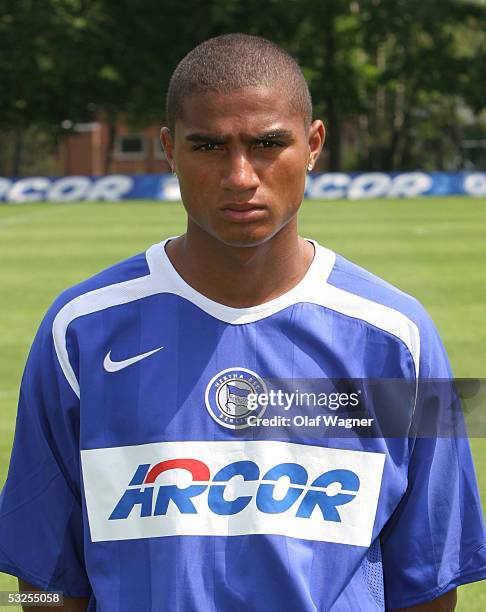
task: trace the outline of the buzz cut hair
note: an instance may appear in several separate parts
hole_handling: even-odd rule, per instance
[[[184,100],[191,95],[208,92],[227,93],[246,87],[278,87],[282,96],[288,98],[290,112],[302,115],[306,129],[310,126],[312,119],[312,101],[308,85],[300,67],[292,56],[273,42],[261,37],[240,33],[232,33],[219,36],[209,39],[198,45],[185,56],[176,67],[170,79],[166,99],[166,117],[169,129],[174,133],[176,121],[184,116]]]

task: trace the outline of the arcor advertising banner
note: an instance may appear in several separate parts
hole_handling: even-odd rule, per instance
[[[13,179],[0,177],[0,202],[21,203],[44,201],[61,202],[78,201],[109,201],[127,199],[148,199],[168,201],[180,201],[180,193],[177,178],[169,174],[133,175],[114,174],[103,176],[82,176],[48,177],[38,176]],[[428,173],[417,171],[405,173],[383,173],[379,172],[355,174],[339,173],[312,174],[307,177],[305,197],[312,200],[347,199],[366,199],[386,197],[440,196],[453,195],[486,196],[486,172],[443,173],[439,172]]]

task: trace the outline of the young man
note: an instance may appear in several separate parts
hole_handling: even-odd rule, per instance
[[[276,436],[249,427],[249,417],[263,414],[249,409],[249,393],[263,393],[269,379],[391,378],[407,380],[450,377],[447,359],[432,323],[415,300],[323,247],[298,236],[296,215],[303,197],[306,172],[315,164],[324,140],[324,124],[312,120],[310,94],[299,67],[284,51],[262,38],[230,34],[207,41],[188,54],[175,70],[168,92],[167,127],[162,130],[162,142],[173,171],[177,173],[188,218],[186,234],[167,240],[65,292],[48,312],[34,343],[23,378],[14,449],[0,508],[0,569],[20,577],[22,587],[63,590],[70,609],[130,610],[233,611],[252,610],[292,611],[454,610],[456,586],[486,577],[485,536],[470,453],[466,439],[436,439],[308,436],[291,429]]]

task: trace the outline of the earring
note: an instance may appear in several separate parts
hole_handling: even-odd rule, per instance
[[[307,171],[310,172],[312,171],[313,167],[313,166],[312,162],[309,162],[307,166]]]

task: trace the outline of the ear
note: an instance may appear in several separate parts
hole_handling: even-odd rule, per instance
[[[160,132],[160,138],[161,144],[165,154],[167,160],[170,166],[173,173],[175,173],[174,150],[174,144],[173,140],[172,135],[168,127],[163,127]]]
[[[310,152],[308,164],[308,169],[312,169],[314,166],[321,152],[325,139],[325,134],[326,134],[324,125],[321,120],[314,120],[309,129],[309,138],[308,136],[309,152]]]

